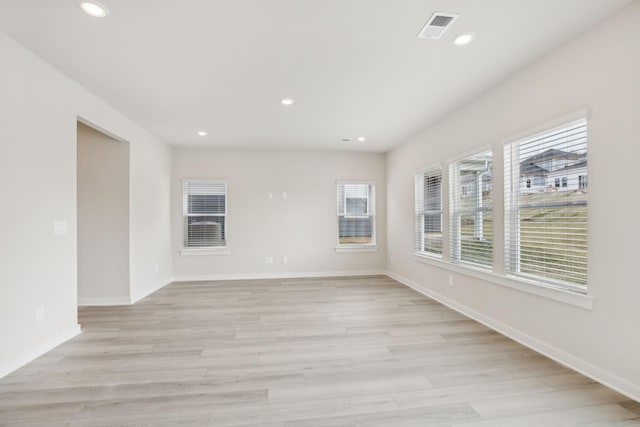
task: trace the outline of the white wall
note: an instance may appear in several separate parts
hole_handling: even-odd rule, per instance
[[[78,299],[79,305],[108,304],[127,303],[130,299],[129,210],[129,143],[117,141],[110,137],[79,122],[77,132],[77,207]]]
[[[76,171],[76,125],[78,116],[130,142],[130,230],[131,298],[135,300],[165,284],[170,278],[170,151],[168,147],[107,104],[60,73],[5,35],[0,34],[0,94],[0,202],[0,377],[13,370],[78,332],[77,318]],[[54,221],[67,221],[68,234],[54,235]],[[35,315],[38,308],[42,309],[45,320],[38,322]]]
[[[385,157],[381,154],[366,154],[315,152],[230,150],[174,148],[172,180],[173,270],[175,279],[301,276],[311,274],[339,274],[374,273],[382,270],[385,262],[385,193]],[[209,256],[181,256],[178,252],[182,243],[182,193],[181,182],[182,178],[201,178],[224,179],[228,181],[228,220],[227,236],[230,254]],[[336,180],[363,180],[376,182],[378,251],[370,253],[336,253],[337,201]],[[266,256],[274,257],[274,264],[265,265],[263,261]],[[282,256],[288,256],[288,264],[283,264]],[[287,199],[282,198],[282,192],[287,192]]]
[[[388,154],[387,171],[389,269],[394,276],[478,318],[516,338],[633,396],[640,400],[640,289],[637,271],[633,267],[638,261],[637,243],[640,239],[638,220],[637,164],[640,153],[640,2],[635,2],[595,28],[547,56],[437,123]],[[504,138],[583,108],[590,109],[589,134],[589,292],[594,297],[592,309],[586,309],[509,288],[443,268],[414,261],[411,255],[413,248],[413,170],[492,143],[497,149]],[[496,210],[496,235],[502,234],[502,210]],[[497,174],[495,189],[502,187],[502,177]],[[449,275],[453,276],[455,286],[448,286]],[[497,241],[496,250],[501,254],[503,246]],[[503,161],[497,160],[497,171]]]

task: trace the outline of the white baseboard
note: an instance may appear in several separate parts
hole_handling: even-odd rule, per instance
[[[0,379],[27,364],[61,344],[77,335],[81,333],[81,328],[79,324],[77,324],[67,331],[51,338],[42,344],[24,354],[23,355],[0,366]]]
[[[129,305],[134,304],[140,300],[165,286],[173,280],[159,282],[154,286],[130,297],[92,297],[86,298],[78,297],[78,306],[108,306]]]
[[[466,316],[473,319],[494,330],[535,351],[561,364],[601,383],[623,394],[636,401],[640,401],[640,385],[629,382],[629,381],[566,352],[528,335],[490,317],[483,314],[395,273],[388,271],[386,275],[428,297],[433,299]]]
[[[134,295],[132,295],[130,303],[134,304],[147,296],[160,289],[172,282],[173,281],[172,277],[167,280],[159,282],[154,286],[148,289],[146,289],[141,292]]]
[[[131,299],[128,297],[89,297],[85,298],[80,296],[78,299],[78,306],[106,306],[127,305],[131,305]]]
[[[335,271],[313,272],[286,272],[276,273],[224,274],[188,275],[180,275],[173,277],[172,281],[176,282],[189,281],[210,281],[233,280],[246,280],[269,279],[307,278],[326,277],[339,277],[362,276],[387,275],[385,270],[364,270],[360,271]]]

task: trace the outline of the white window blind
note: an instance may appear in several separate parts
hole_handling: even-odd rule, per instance
[[[415,250],[420,253],[437,255],[442,256],[442,172],[440,168],[419,172],[415,177]]]
[[[183,248],[192,248],[222,247],[226,246],[227,187],[226,181],[198,180],[183,180]]]
[[[493,263],[493,166],[491,149],[451,163],[450,168],[450,240],[451,260],[471,263],[487,267],[491,267]]]
[[[375,245],[375,183],[369,183],[339,182],[337,185],[337,204],[338,226],[338,245]]]
[[[505,234],[506,268],[509,273],[519,275],[554,284],[564,288],[585,292],[587,283],[587,135],[587,118],[582,118],[544,132],[512,143],[505,146]]]

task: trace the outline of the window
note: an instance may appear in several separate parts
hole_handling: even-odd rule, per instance
[[[338,246],[349,246],[354,247],[366,245],[367,246],[372,246],[376,244],[375,223],[375,183],[338,182],[337,187],[338,242]]]
[[[226,247],[227,187],[226,181],[202,180],[183,180],[183,248],[188,249],[222,248]]]
[[[442,172],[440,168],[419,172],[415,177],[415,250],[420,253],[442,256]]]
[[[450,168],[450,240],[451,260],[467,262],[484,266],[493,266],[493,216],[492,212],[493,196],[493,166],[491,149],[451,163]],[[529,181],[526,188],[530,187]]]
[[[506,267],[508,273],[531,278],[582,292],[586,291],[587,279],[587,124],[586,117],[532,136],[505,145],[505,235]],[[525,186],[530,176],[547,182],[533,191]],[[561,176],[563,184],[559,185]]]
[[[568,186],[568,177],[563,177],[562,180],[562,187],[565,188]]]
[[[578,178],[578,188],[581,190],[586,190],[587,188],[587,175],[579,175]]]

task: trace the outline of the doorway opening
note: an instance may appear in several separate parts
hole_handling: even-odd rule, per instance
[[[77,127],[77,259],[78,301],[79,306],[88,305],[117,305],[130,303],[129,209],[129,179],[130,148],[128,142],[119,140],[78,120]]]

